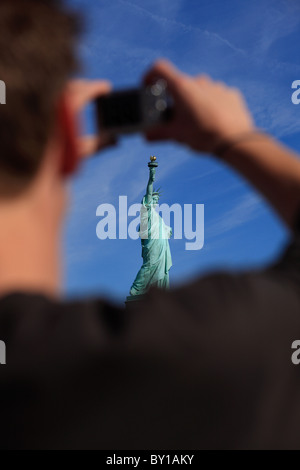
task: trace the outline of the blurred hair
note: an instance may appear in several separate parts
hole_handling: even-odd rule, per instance
[[[0,79],[6,83],[6,105],[0,105],[0,195],[14,195],[25,189],[35,176],[39,168],[48,139],[54,123],[56,103],[65,86],[67,80],[77,67],[74,51],[74,44],[79,28],[78,18],[63,9],[60,0],[0,0]]]

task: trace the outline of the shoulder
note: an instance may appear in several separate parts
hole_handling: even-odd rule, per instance
[[[254,355],[254,345],[259,343],[265,354],[268,350],[267,343],[275,348],[282,346],[282,351],[289,361],[290,345],[296,332],[300,327],[300,296],[298,291],[292,283],[270,270],[266,271],[235,274],[221,273],[201,278],[185,286],[169,291],[154,290],[149,293],[145,302],[141,304],[139,310],[149,318],[148,328],[164,330],[170,340],[171,331],[177,340],[185,338],[188,344],[196,346],[203,350],[207,348],[211,355],[215,347],[242,354],[244,348],[250,348]],[[137,322],[141,323],[142,319],[137,317]]]
[[[41,357],[43,352],[52,355],[61,353],[67,355],[77,348],[78,354],[91,351],[103,341],[109,341],[123,330],[125,322],[124,309],[120,307],[101,299],[93,299],[77,301],[63,301],[55,300],[39,294],[13,293],[0,299],[0,330],[4,341],[13,344],[18,348],[17,337],[23,345],[29,345],[26,349],[28,356],[32,355],[35,346],[41,349]]]

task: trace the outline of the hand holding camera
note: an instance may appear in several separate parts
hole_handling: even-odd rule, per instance
[[[209,77],[203,76],[192,77],[177,71],[175,67],[164,59],[157,62],[146,76],[143,88],[112,92],[110,83],[103,81],[75,81],[70,85],[71,95],[75,110],[79,111],[91,101],[95,100],[96,108],[96,116],[99,131],[97,136],[87,136],[80,140],[80,154],[84,156],[91,155],[104,148],[115,143],[118,135],[139,132],[143,132],[149,141],[172,140],[182,143],[197,151],[213,153],[216,147],[223,141],[234,139],[238,136],[255,130],[254,123],[241,94],[238,90],[231,88],[220,82],[214,82]]]
[[[172,96],[174,104],[173,118],[166,124],[157,126],[146,133],[148,141],[159,140],[173,140],[187,145],[193,149],[202,152],[213,153],[220,142],[236,138],[236,137],[254,130],[254,124],[241,93],[237,89],[231,88],[220,82],[215,82],[208,77],[203,75],[192,77],[178,71],[172,64],[165,60],[159,60],[146,76],[145,83],[150,83],[160,78],[164,79],[167,83],[169,92]]]

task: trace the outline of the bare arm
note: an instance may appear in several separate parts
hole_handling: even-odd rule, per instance
[[[220,82],[213,82],[210,78],[205,76],[191,77],[180,72],[166,61],[158,61],[145,79],[149,83],[160,76],[167,81],[175,102],[175,112],[174,119],[169,123],[158,127],[147,134],[148,140],[162,140],[169,139],[186,144],[197,151],[214,154],[217,148],[224,143],[228,145],[228,150],[222,155],[222,159],[238,171],[260,191],[275,209],[287,225],[292,228],[300,207],[300,161],[295,154],[268,136],[255,138],[256,129],[251,116],[240,92],[236,89],[230,88]]]
[[[300,162],[296,155],[280,144],[271,138],[266,136],[263,140],[245,140],[235,144],[231,148],[224,157],[225,161],[238,171],[249,181],[253,184],[275,209],[285,223],[291,228],[293,228],[300,209]]]

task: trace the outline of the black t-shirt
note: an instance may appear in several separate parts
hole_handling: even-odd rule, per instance
[[[300,237],[299,233],[279,263],[263,271],[238,274],[219,274],[200,279],[184,287],[166,292],[152,290],[143,301],[133,303],[125,310],[101,300],[66,303],[54,301],[43,296],[15,293],[0,299],[0,339],[7,343],[7,365],[0,367],[0,444],[1,448],[62,449],[176,449],[300,448],[300,369],[291,363],[291,344],[300,337]]]

